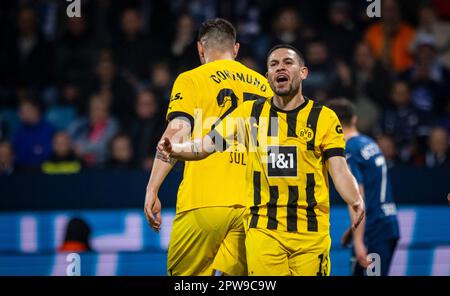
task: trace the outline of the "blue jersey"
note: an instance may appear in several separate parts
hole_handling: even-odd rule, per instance
[[[363,135],[358,135],[347,140],[346,147],[346,156],[349,167],[356,179],[358,183],[364,187],[366,210],[366,221],[364,237],[366,244],[372,243],[387,239],[399,238],[399,228],[396,213],[396,206],[394,201],[389,179],[387,173],[387,168],[385,159],[378,146],[371,138]]]

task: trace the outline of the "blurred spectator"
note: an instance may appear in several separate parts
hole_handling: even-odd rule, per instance
[[[177,21],[176,30],[174,38],[171,44],[171,62],[172,60],[175,66],[174,70],[176,74],[178,74],[185,71],[196,67],[200,65],[199,59],[196,47],[196,25],[193,18],[188,14],[181,14]]]
[[[353,79],[354,97],[358,100],[361,98],[368,98],[380,108],[385,108],[390,105],[389,92],[392,82],[389,74],[375,58],[370,46],[366,42],[361,42],[356,47],[354,55],[354,62],[352,70],[353,74]]]
[[[315,37],[314,33],[311,29],[304,26],[300,17],[296,9],[292,7],[285,7],[280,10],[275,18],[273,25],[273,29],[272,36],[269,48],[277,44],[284,43],[291,44],[302,52],[305,52],[306,46],[309,41]]]
[[[377,58],[379,58],[386,69],[392,69],[397,72],[402,72],[409,68],[412,64],[412,58],[410,54],[410,47],[415,35],[414,29],[410,26],[402,21],[397,0],[383,0],[385,1],[380,1],[382,6],[381,11],[382,17],[379,22],[372,25],[368,28],[365,34],[365,38],[371,46]]]
[[[58,251],[61,252],[83,252],[91,250],[90,241],[91,230],[89,225],[82,219],[78,218],[72,218],[68,223],[65,232],[65,237],[63,242]]]
[[[440,118],[438,121],[438,124],[444,128],[445,128],[448,134],[450,135],[450,99],[448,99],[447,102],[447,104],[445,108],[445,112]]]
[[[237,34],[239,37],[240,43],[253,44],[262,34],[261,29],[261,20],[264,16],[264,12],[271,5],[267,1],[259,0],[254,1],[252,0],[242,0],[237,2],[234,8],[234,12],[237,18],[236,26],[237,30]]]
[[[405,72],[402,77],[410,82],[412,95],[412,103],[418,110],[432,118],[434,114],[442,113],[445,107],[445,99],[450,98],[450,73],[437,58],[437,54],[436,43],[434,37],[430,35],[425,35],[421,34],[416,40],[414,47],[414,63],[411,69]]]
[[[216,17],[219,1],[217,0],[190,0],[188,1],[171,1],[171,5],[173,10],[177,12],[180,16],[183,12],[187,12],[196,22],[200,24],[209,19],[215,18]]]
[[[158,46],[156,41],[150,47],[147,41],[148,40],[142,31],[143,22],[140,13],[134,8],[126,8],[121,15],[121,31],[117,39],[114,43],[113,53],[116,61],[121,72],[128,82],[133,85],[137,85],[138,81],[146,77],[150,58],[155,56],[155,50]]]
[[[251,69],[256,71],[257,72],[262,73],[262,72],[259,67],[257,62],[252,56],[249,55],[243,56],[237,60],[241,63],[247,67]]]
[[[149,171],[153,163],[153,162],[157,144],[161,137],[164,129],[163,121],[164,123],[164,118],[157,101],[154,92],[150,90],[145,90],[138,93],[137,102],[135,109],[136,117],[128,129],[132,139],[133,146],[135,150],[135,162],[137,166],[145,169]]]
[[[53,135],[55,131],[54,127],[43,118],[42,113],[42,107],[38,101],[34,99],[25,99],[20,102],[19,112],[21,123],[13,142],[14,149],[16,156],[16,164],[18,169],[31,170],[38,169],[43,161],[47,160],[51,152],[51,146]]]
[[[377,143],[385,158],[388,169],[391,168],[400,163],[400,158],[399,160],[398,154],[397,147],[394,140],[391,136],[385,135],[384,134],[377,137]]]
[[[109,109],[110,104],[106,98],[95,94],[90,100],[89,109],[89,116],[77,119],[69,128],[68,131],[75,143],[75,150],[77,155],[83,159],[84,163],[88,166],[94,166],[103,164],[107,160],[108,148],[108,144],[119,128],[117,122],[110,114]]]
[[[14,36],[13,40],[8,40],[1,46],[6,46],[6,59],[5,63],[6,69],[1,70],[9,74],[4,78],[10,82],[6,84],[14,87],[21,86],[39,91],[43,91],[52,81],[53,75],[52,56],[53,58],[52,48],[51,44],[45,40],[39,29],[36,14],[32,8],[24,7],[19,10],[17,20],[18,33]]]
[[[72,141],[70,137],[67,133],[63,132],[57,132],[53,138],[52,153],[49,159],[42,164],[42,172],[48,174],[69,174],[78,173],[82,167],[82,163],[80,159],[76,156],[72,145]]]
[[[333,0],[330,5],[329,14],[329,20],[330,24],[326,28],[323,34],[323,37],[328,47],[333,60],[343,60],[349,64],[352,60],[354,49],[359,38],[359,34],[351,18],[351,8],[349,3],[344,0]]]
[[[436,127],[431,130],[428,143],[428,149],[425,156],[425,163],[427,167],[436,167],[446,165],[450,165],[450,153],[449,140],[448,135],[445,129],[441,127]]]
[[[426,35],[431,35],[435,39],[439,58],[442,63],[448,68],[450,68],[450,24],[447,22],[440,21],[436,15],[436,11],[432,6],[428,5],[423,5],[419,10],[419,23],[417,31],[417,36]]]
[[[380,109],[385,108],[389,105],[389,90],[391,83],[390,74],[375,60],[370,46],[366,42],[361,42],[356,47],[354,55],[354,61],[352,69],[351,80],[352,95],[355,102],[356,113],[359,119],[357,124],[359,129],[367,134],[372,134],[377,120],[379,116]]]
[[[0,141],[6,138],[7,133],[6,120],[5,122],[1,115],[0,114]]]
[[[95,62],[96,50],[95,44],[88,32],[88,25],[85,17],[78,18],[76,17],[72,18],[66,17],[66,30],[57,44],[56,51],[56,67],[59,82],[62,87],[61,92],[64,98],[63,103],[71,103],[75,102],[79,99],[80,91],[80,87],[84,85],[92,79],[92,66]]]
[[[116,169],[130,169],[134,168],[133,161],[133,149],[131,139],[128,134],[124,133],[120,133],[115,135],[112,139],[110,143],[110,156],[108,161],[106,165],[107,168]]]
[[[447,21],[450,21],[450,2],[447,0],[432,0],[433,7],[434,7],[436,12],[439,16]]]
[[[160,98],[164,101],[168,101],[170,98],[170,93],[173,82],[169,62],[165,60],[161,60],[163,61],[158,61],[152,65],[150,72],[150,86],[154,91],[158,98]]]
[[[113,61],[110,52],[105,50],[100,53],[96,67],[96,76],[89,87],[86,95],[91,96],[92,94],[99,93],[106,97],[110,96],[111,110],[112,114],[117,117],[123,122],[127,122],[130,118],[133,110],[133,102],[134,92],[130,85],[117,73],[116,66]]]
[[[306,64],[309,69],[309,73],[307,78],[303,83],[303,88],[306,95],[318,100],[323,100],[331,96],[335,97],[340,96],[348,97],[351,93],[344,85],[340,78],[347,79],[351,79],[351,74],[348,68],[345,64],[341,63],[342,68],[340,73],[338,73],[336,65],[329,57],[328,49],[325,43],[320,40],[316,40],[309,43],[306,50]],[[346,81],[348,87],[351,81]]]
[[[8,176],[12,174],[13,174],[15,168],[14,165],[14,152],[10,143],[5,141],[1,141],[0,144],[0,176]]]
[[[399,150],[399,155],[402,161],[410,161],[413,153],[413,147],[415,139],[420,128],[422,128],[419,115],[416,109],[413,108],[411,104],[411,97],[410,90],[407,83],[403,81],[394,82],[391,92],[392,107],[384,111],[380,120],[380,129],[383,134],[387,134],[393,137]]]
[[[60,88],[60,94],[59,105],[69,106],[73,106],[78,109],[82,109],[83,102],[81,102],[81,90],[80,85],[75,84],[70,82],[63,82],[63,83]]]

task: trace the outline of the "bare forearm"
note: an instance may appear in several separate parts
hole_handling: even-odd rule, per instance
[[[347,204],[351,206],[358,202],[362,200],[358,185],[355,178],[351,173],[344,158],[342,157],[333,157],[329,159],[329,171],[335,185],[336,189],[340,195]]]
[[[153,166],[149,181],[147,187],[147,192],[152,192],[156,193],[158,192],[160,187],[164,180],[175,164],[176,163],[175,161],[167,162],[163,161],[157,157],[156,156]]]
[[[147,192],[157,194],[158,191],[165,178],[177,161],[173,159],[165,160],[159,151],[157,151],[155,159],[149,181],[147,187]],[[170,122],[163,135],[162,134],[162,139],[167,137],[173,141],[176,142],[182,141],[184,137],[188,137],[190,133],[190,125],[184,120],[177,118]]]
[[[353,231],[353,239],[355,243],[364,243],[364,239],[365,223],[365,218],[364,218],[357,228]]]
[[[336,189],[345,202],[350,206],[359,201],[361,198],[357,183],[353,175],[348,170],[343,170],[337,177],[333,179]]]

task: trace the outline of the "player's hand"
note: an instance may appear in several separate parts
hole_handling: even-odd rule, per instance
[[[162,220],[161,219],[161,203],[157,195],[151,193],[147,193],[146,200],[144,207],[144,211],[147,221],[151,227],[155,232],[159,232],[161,225]]]
[[[363,242],[356,242],[355,240],[354,244],[354,248],[356,259],[359,265],[364,268],[367,268],[371,262],[367,260],[367,249]]]
[[[350,245],[353,236],[353,232],[351,228],[347,228],[343,235],[342,234],[341,242],[342,246],[347,247]]]
[[[170,160],[170,155],[171,155],[173,151],[171,142],[170,142],[169,138],[165,137],[165,138],[161,140],[158,144],[157,148],[159,155],[159,156],[163,158],[163,160],[168,161]]]
[[[365,207],[364,202],[361,197],[359,200],[353,203],[351,207],[353,211],[352,216],[352,230],[355,231],[355,230],[359,225],[362,221],[365,215]]]

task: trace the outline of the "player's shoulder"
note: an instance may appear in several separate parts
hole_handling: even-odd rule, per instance
[[[359,143],[360,145],[375,144],[376,144],[376,141],[372,138],[364,134],[361,134],[361,132],[358,136],[354,137],[356,143]]]
[[[195,79],[195,75],[193,72],[193,70],[189,70],[181,73],[177,76],[174,82],[174,89],[180,89],[180,88],[185,90],[188,89],[194,89],[196,84],[194,83]]]
[[[336,113],[330,108],[326,106],[321,103],[316,101],[315,104],[317,108],[321,108],[321,113],[326,116],[329,117],[337,117]]]
[[[349,139],[348,139],[346,144],[347,150],[351,151],[358,152],[362,150],[366,147],[378,147],[374,139],[373,139],[368,136],[363,134],[359,134],[359,135],[353,137]]]
[[[309,100],[308,104],[310,107],[310,112],[314,112],[319,115],[319,120],[318,124],[322,126],[327,126],[337,121],[337,116],[335,112],[330,108],[326,106],[322,103],[316,100],[311,99],[307,99]]]
[[[187,81],[192,80],[196,74],[197,70],[198,67],[193,69],[185,71],[181,73],[176,77],[176,81],[181,81],[179,80]]]

